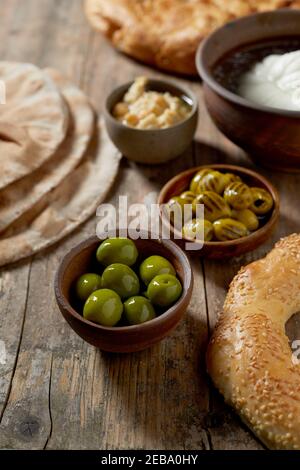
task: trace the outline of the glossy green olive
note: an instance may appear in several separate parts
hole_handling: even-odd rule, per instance
[[[163,274],[157,276],[153,279],[148,286],[147,291],[147,296],[152,303],[153,304],[162,307],[169,307],[177,301],[181,295],[182,291],[182,286],[179,280],[175,276],[168,274]]]
[[[193,203],[193,209],[196,214],[196,208],[197,204],[204,204],[204,216],[208,221],[213,222],[218,219],[225,217],[230,217],[231,213],[231,209],[225,200],[218,194],[211,191],[205,191],[197,196]]]
[[[226,188],[224,192],[224,198],[226,202],[236,210],[240,210],[247,209],[251,205],[253,200],[253,196],[251,191],[249,187],[245,184],[241,182],[234,182],[229,184]]]
[[[123,309],[123,305],[121,300],[118,294],[112,290],[108,289],[102,289],[94,292],[88,297],[84,306],[83,313],[83,317],[88,320],[99,324],[103,326],[115,326],[120,320],[122,315]]]
[[[191,191],[185,191],[178,197],[182,200],[184,200],[184,204],[192,204],[192,203],[196,196],[196,194]]]
[[[117,237],[119,238],[111,238],[103,241],[98,248],[96,255],[98,262],[105,266],[115,263],[120,263],[124,264],[128,266],[132,266],[136,261],[138,256],[138,252],[136,247],[133,241],[127,238]]]
[[[223,193],[223,192],[225,188],[225,184],[224,175],[221,173],[217,171],[212,171],[203,176],[199,182],[197,190],[199,194],[200,193],[206,191],[211,191],[215,192],[219,194]]]
[[[184,199],[179,196],[174,196],[169,200],[167,204],[171,209],[175,204],[175,206],[179,205],[182,209],[183,208],[185,203]]]
[[[155,311],[153,306],[150,301],[146,298],[142,296],[133,296],[127,300],[124,304],[124,310],[125,316],[127,320],[130,325],[135,325],[139,324],[144,323],[156,317]]]
[[[82,301],[85,302],[92,292],[93,292],[101,288],[101,276],[97,274],[93,273],[86,273],[81,276],[77,280],[75,288],[77,297]]]
[[[113,290],[123,299],[125,299],[138,294],[140,290],[140,285],[138,277],[132,269],[126,265],[118,263],[114,263],[105,269],[102,275],[102,287],[107,288]]]
[[[140,277],[146,286],[148,285],[155,276],[162,274],[167,274],[176,275],[176,271],[170,262],[165,258],[158,255],[154,255],[147,258],[141,263],[139,271]]]
[[[234,182],[241,182],[241,178],[237,175],[232,173],[226,173],[223,175],[224,179],[224,184],[225,184],[224,188],[225,188],[230,184]]]
[[[183,236],[187,238],[196,239],[201,240],[201,237],[204,236],[204,241],[209,241],[212,239],[213,235],[213,227],[212,223],[205,219],[192,219],[184,225],[183,230]]]
[[[243,223],[249,231],[254,231],[258,229],[259,225],[259,221],[255,213],[249,209],[245,209],[240,211],[233,210],[232,213],[232,218],[237,220]]]
[[[247,235],[248,235],[248,231],[245,225],[238,221],[231,218],[225,218],[215,221],[213,224],[214,234],[216,239],[220,241],[226,241],[238,239]]]
[[[255,214],[260,215],[264,215],[270,211],[273,207],[274,202],[272,197],[270,193],[264,189],[262,188],[256,187],[251,188],[251,189],[253,200],[252,204],[251,204],[250,208]]]
[[[177,224],[175,225],[182,223],[183,216],[184,214],[184,206],[186,203],[184,199],[183,199],[178,196],[173,196],[164,207],[164,211],[166,216],[170,218],[169,219],[172,224]]]
[[[213,171],[215,171],[210,168],[204,168],[195,174],[195,175],[192,179],[190,185],[190,191],[196,194],[200,193],[199,192],[198,187],[199,183],[204,176],[209,173]]]

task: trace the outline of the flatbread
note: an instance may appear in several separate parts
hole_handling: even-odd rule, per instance
[[[47,195],[34,207],[33,212],[23,217],[20,224],[0,239],[0,266],[25,258],[55,243],[70,233],[95,213],[98,206],[104,200],[114,181],[118,171],[121,156],[109,139],[104,124],[100,121],[97,133],[97,140],[88,151],[81,164],[53,191]]]
[[[85,94],[73,85],[58,72],[48,68],[46,72],[59,88],[69,108],[70,118],[70,126],[65,140],[51,158],[46,161],[46,163],[32,173],[7,187],[0,192],[0,233],[6,229],[26,212],[32,208],[46,194],[60,184],[63,180],[79,163],[86,151],[94,130],[95,120],[95,116],[91,106]]]
[[[15,124],[6,122],[1,120],[0,123],[0,166],[1,170],[0,175],[0,185],[11,181],[12,175],[21,174],[27,166],[28,156],[35,155],[39,152],[39,157],[44,150],[38,147],[31,138],[26,128],[21,127]]]
[[[58,89],[50,77],[37,67],[31,64],[12,62],[0,62],[0,80],[4,80],[6,91],[6,104],[0,105],[1,121],[20,127],[25,130],[32,142],[32,152],[17,152],[9,155],[5,153],[5,141],[0,137],[0,163],[1,167],[0,182],[0,189],[28,174],[43,164],[47,159],[51,157],[65,138],[69,120],[68,109]]]
[[[85,9],[86,15],[93,27],[105,34],[119,50],[139,60],[166,70],[187,74],[196,74],[195,59],[195,53],[200,42],[211,32],[216,28],[237,17],[260,11],[272,10],[284,7],[300,7],[299,0],[292,1],[284,0],[148,0],[85,0]]]

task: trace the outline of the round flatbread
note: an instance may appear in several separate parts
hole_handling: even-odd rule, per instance
[[[195,59],[195,53],[202,39],[216,28],[237,17],[260,11],[271,10],[284,7],[299,7],[299,0],[292,1],[284,0],[232,0],[228,1],[218,0],[85,0],[85,9],[86,15],[93,27],[105,34],[119,50],[126,53],[139,60],[166,70],[187,74],[196,74]]]
[[[118,171],[121,156],[109,139],[103,123],[101,121],[97,133],[97,138],[78,167],[58,187],[48,194],[35,206],[31,212],[22,217],[16,227],[0,239],[0,266],[25,258],[53,244],[67,235],[96,212],[97,207],[105,198],[114,181]]]
[[[51,158],[47,160],[45,164],[30,174],[0,191],[0,231],[2,232],[29,210],[47,193],[57,187],[70,172],[77,166],[84,155],[94,131],[95,117],[93,110],[85,94],[56,71],[48,68],[46,72],[59,88],[69,108],[70,118],[70,126],[65,140]]]
[[[0,137],[0,154],[1,162],[0,189],[28,174],[43,164],[55,152],[66,136],[69,118],[68,109],[57,87],[51,78],[36,66],[24,63],[6,62],[0,62],[0,78],[5,84],[6,103],[1,105],[1,121],[20,127],[25,130],[32,141],[32,152],[16,152],[8,156],[5,152],[5,141]]]
[[[0,123],[0,165],[1,169],[0,176],[0,184],[5,185],[8,181],[10,182],[13,175],[21,174],[27,166],[28,156],[35,156],[40,150],[39,157],[43,153],[42,149],[37,148],[37,146],[31,138],[26,129],[15,124],[6,122],[1,120]]]

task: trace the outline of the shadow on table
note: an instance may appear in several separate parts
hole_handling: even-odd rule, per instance
[[[212,146],[200,141],[193,141],[189,148],[181,155],[175,159],[166,163],[158,165],[148,165],[135,163],[124,158],[122,162],[122,168],[130,168],[140,173],[144,178],[152,183],[154,187],[153,190],[159,191],[167,181],[181,172],[193,167],[203,165],[207,165],[215,163],[236,163],[236,159],[227,154],[217,147]]]
[[[129,354],[117,354],[101,353],[101,362],[106,368],[107,384],[106,382],[107,398],[110,402],[110,428],[108,439],[108,445],[123,446],[124,448],[173,449],[182,448],[186,449],[207,448],[206,435],[203,426],[203,416],[208,408],[208,391],[207,387],[204,361],[207,339],[206,319],[197,318],[196,313],[187,312],[184,318],[170,336],[151,348],[137,353]],[[118,442],[111,443],[111,440],[116,433],[116,427],[124,433]]]

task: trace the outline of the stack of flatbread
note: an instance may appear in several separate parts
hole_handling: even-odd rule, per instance
[[[91,105],[84,93],[58,72],[51,69],[42,70],[32,64],[0,62],[0,79],[4,82],[6,90],[6,104],[0,104],[0,266],[4,265],[28,256],[52,244],[68,234],[93,214],[108,192],[117,174],[120,158],[119,154],[108,138],[102,122],[97,120]]]
[[[85,9],[86,15],[92,25],[108,37],[118,49],[139,60],[166,70],[187,74],[196,74],[195,61],[195,53],[202,39],[218,27],[235,18],[257,12],[272,10],[287,7],[300,8],[300,0],[85,0]]]

